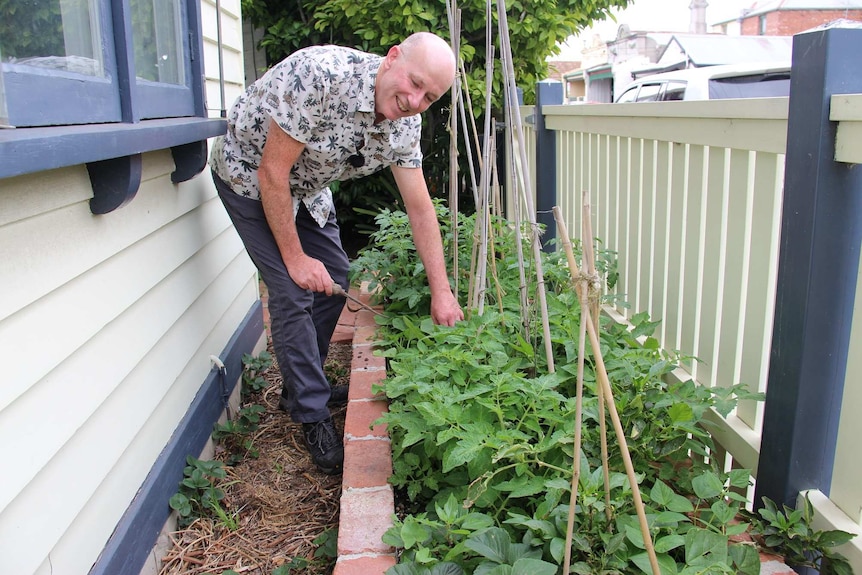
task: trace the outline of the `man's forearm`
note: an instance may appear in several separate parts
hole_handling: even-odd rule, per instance
[[[447,269],[444,256],[441,235],[433,205],[430,210],[424,210],[410,218],[412,234],[420,258],[425,268],[430,289],[433,296],[442,291],[450,292],[450,287]]]
[[[278,185],[268,181],[262,175],[261,180],[261,200],[266,218],[280,251],[282,258],[286,265],[304,253],[295,227],[293,198],[287,183],[282,184],[282,189],[278,189]]]

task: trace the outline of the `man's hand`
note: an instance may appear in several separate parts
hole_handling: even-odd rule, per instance
[[[432,297],[431,308],[431,317],[435,324],[448,326],[452,327],[455,323],[464,319],[464,314],[454,295],[450,291],[444,295]]]
[[[298,287],[316,292],[324,292],[328,296],[332,296],[332,288],[334,281],[322,262],[303,253],[297,254],[288,261],[285,262],[288,273],[291,278]]]

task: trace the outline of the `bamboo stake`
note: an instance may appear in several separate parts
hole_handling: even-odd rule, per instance
[[[455,292],[456,298],[459,291],[459,246],[458,223],[458,110],[461,88],[460,79],[456,73],[451,90],[450,122],[449,179],[449,206],[451,219],[453,260],[452,271],[454,279]],[[459,59],[460,20],[461,12],[456,6],[457,0],[447,0],[447,9],[449,21],[451,48],[456,59]]]
[[[477,151],[480,150],[477,129],[475,123],[475,119],[472,114],[472,104],[469,92],[468,78],[462,62],[460,64],[460,72],[462,89],[460,94],[459,109],[466,151],[471,181],[471,187],[474,201],[474,205],[478,205],[478,201],[477,184],[474,167],[474,157],[470,141],[471,139],[468,134],[472,135],[475,142]],[[468,128],[466,112],[465,108],[470,110],[470,114],[472,133]],[[481,156],[478,160],[481,168]],[[467,104],[463,103],[466,97]]]
[[[541,248],[538,235],[532,198],[532,191],[529,187],[528,178],[523,178],[524,192],[531,229],[531,240],[537,279],[537,289],[540,306],[547,363],[549,372],[555,373],[554,362],[548,315],[544,280],[541,261]],[[515,136],[512,140],[520,143],[524,141],[522,125],[519,108],[515,104],[515,77],[509,40],[509,32],[505,4],[505,0],[497,0],[498,21],[500,34],[501,61],[504,65],[504,75],[506,86],[506,90],[510,98],[509,112],[514,120],[513,124]],[[516,162],[520,160],[520,165],[522,177],[528,164],[524,147],[519,145],[519,153],[516,157]]]
[[[574,527],[575,511],[579,487],[582,435],[582,409],[584,366],[585,360],[586,324],[588,316],[585,312],[585,303],[587,299],[586,287],[584,280],[578,280],[576,286],[581,304],[581,315],[579,329],[578,361],[576,387],[575,429],[574,434],[573,470],[565,544],[565,553],[563,571],[563,575],[569,575],[570,571],[572,542]],[[572,278],[577,279],[574,270],[578,269],[573,250],[566,226],[558,206],[553,206],[553,212],[563,244]]]
[[[492,184],[491,188],[494,192],[492,200],[492,208],[489,212],[489,239],[492,247],[489,258],[491,267],[491,273],[496,291],[499,312],[502,315],[504,311],[503,304],[503,292],[500,283],[496,263],[496,241],[494,227],[490,220],[490,215],[496,211],[495,209],[499,202],[499,185],[497,163],[494,162],[492,168]],[[494,151],[496,156],[496,144],[494,144]]]
[[[525,259],[523,245],[522,226],[522,205],[520,196],[517,192],[518,186],[513,159],[511,184],[513,189],[512,198],[512,218],[514,222],[515,243],[519,277],[519,305],[524,341],[531,341],[529,303]],[[506,132],[506,141],[513,150],[514,148],[514,141],[510,109],[515,104],[511,102],[509,91],[504,89],[504,106],[507,111]],[[515,158],[514,153],[509,156]]]
[[[491,97],[494,63],[494,48],[491,42],[490,25],[490,18],[491,2],[487,0],[486,7],[488,14],[488,25],[486,49],[488,56],[486,63],[486,111],[484,131],[483,164],[479,191],[480,201],[477,207],[477,226],[479,230],[479,252],[476,269],[476,275],[472,304],[479,314],[483,314],[484,304],[484,293],[486,286],[487,254],[487,229],[486,208],[488,199],[490,183],[490,171],[488,167],[490,162],[491,113]]]
[[[620,448],[621,453],[631,489],[648,558],[654,575],[661,575],[645,512],[644,507],[624,432],[614,400],[608,376],[601,351],[597,332],[588,303],[585,298],[581,297],[582,316],[586,316],[583,322],[586,326],[595,362],[598,382],[602,388]],[[576,276],[575,268],[569,268],[573,278],[578,283],[591,281],[589,277],[585,278]],[[567,257],[571,263],[574,259],[574,255],[569,253],[572,243],[564,241],[564,246],[567,251]],[[559,231],[564,237],[568,237],[568,232],[563,221],[562,227]],[[592,251],[591,240],[588,247],[586,242],[583,247],[585,254]],[[591,252],[585,259],[593,257]]]
[[[480,171],[483,165],[481,156],[474,158],[470,135],[475,142],[477,152],[481,149],[479,142],[475,119],[472,114],[472,103],[470,97],[468,79],[462,61],[459,66],[462,83],[458,108],[460,115],[469,169],[471,188],[475,207],[480,206],[478,187],[474,166],[475,162],[478,162]],[[470,258],[470,268],[468,278],[468,304],[466,312],[469,316],[472,309],[473,294],[475,287],[476,261],[478,246],[478,236],[475,228],[472,237],[472,246]],[[466,110],[470,110],[470,123],[468,128]],[[466,97],[467,103],[463,102]]]
[[[587,317],[587,330],[598,370],[598,378],[605,394],[605,398],[617,438],[620,444],[620,448],[627,474],[629,480],[645,546],[654,575],[661,575],[644,508],[627,443],[612,393],[608,376],[601,352],[597,333],[589,311],[589,306],[585,306]]]
[[[594,326],[597,332],[600,327],[600,321],[599,310],[600,306],[601,284],[595,279],[597,277],[593,247],[594,240],[592,231],[591,216],[591,197],[588,190],[583,190],[582,195],[582,218],[583,258],[586,264],[586,274],[593,282],[590,302]],[[609,522],[612,518],[612,511],[610,503],[610,490],[607,433],[604,394],[602,387],[597,385],[598,412],[601,453],[603,468],[603,476],[605,492],[605,513]]]

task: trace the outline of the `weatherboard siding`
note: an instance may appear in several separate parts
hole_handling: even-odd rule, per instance
[[[257,297],[255,274],[206,174],[178,186],[169,182],[174,166],[168,151],[145,154],[143,181],[133,202],[104,217],[89,213],[89,181],[83,166],[6,180],[0,186],[0,272],[4,294],[0,311],[0,353],[8,374],[0,391],[0,447],[4,454],[4,468],[0,478],[0,573],[33,574],[50,565],[54,573],[87,573],[211,369],[210,355],[219,355]]]

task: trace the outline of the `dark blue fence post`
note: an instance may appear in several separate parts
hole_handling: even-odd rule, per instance
[[[544,81],[537,84],[537,103],[535,108],[536,150],[536,175],[535,188],[536,206],[536,221],[545,226],[545,232],[542,237],[543,251],[552,252],[556,249],[550,241],[556,238],[556,223],[551,209],[557,204],[556,163],[556,132],[546,129],[542,108],[546,105],[557,105],[562,104],[563,92],[561,83],[554,81]]]
[[[793,42],[793,58],[777,293],[764,422],[754,505],[762,507],[762,497],[794,506],[798,491],[814,488],[829,494],[844,383],[862,237],[862,169],[834,161],[836,124],[829,121],[830,96],[842,93],[862,93],[862,59],[858,58],[862,39],[862,29],[843,28],[838,24],[795,35]]]

